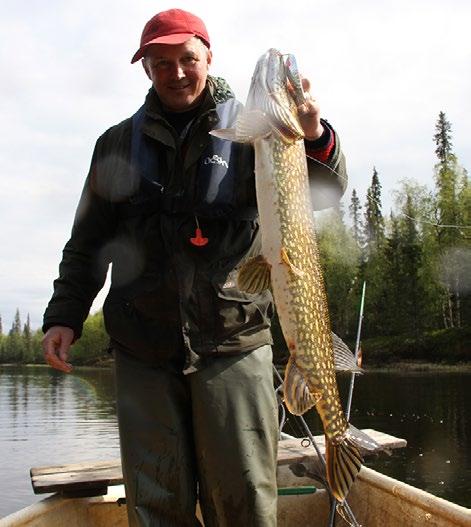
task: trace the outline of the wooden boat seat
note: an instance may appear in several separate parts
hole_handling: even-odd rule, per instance
[[[108,460],[110,461],[90,462],[33,468],[30,471],[32,485],[35,494],[58,493],[65,497],[86,497],[102,495],[106,494],[108,486],[119,485],[123,483],[121,464],[120,459]],[[317,453],[306,439],[292,438],[279,441],[278,458],[278,466],[289,465],[294,463],[313,462],[317,457]],[[382,448],[391,449],[401,448],[407,445],[407,441],[372,429],[362,430],[375,440]],[[314,437],[321,453],[324,454],[325,450],[324,435]],[[366,456],[375,452],[365,452]]]

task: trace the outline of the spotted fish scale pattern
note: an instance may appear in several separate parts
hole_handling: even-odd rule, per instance
[[[273,164],[275,168],[274,179],[277,187],[278,203],[277,211],[281,228],[281,245],[285,250],[291,264],[298,272],[290,272],[288,285],[293,301],[289,315],[291,324],[297,328],[294,353],[297,367],[303,372],[310,389],[319,399],[316,406],[324,424],[326,434],[334,441],[338,440],[344,435],[348,426],[340,406],[332,354],[332,341],[328,308],[323,277],[321,271],[312,210],[310,203],[306,164],[303,141],[299,141],[289,144],[273,138]]]

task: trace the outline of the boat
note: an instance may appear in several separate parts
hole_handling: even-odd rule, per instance
[[[32,469],[31,474],[33,487],[36,493],[46,493],[55,490],[54,494],[0,520],[0,527],[127,527],[127,518],[121,469],[119,459],[108,462],[85,463]],[[358,525],[365,527],[471,527],[471,510],[453,503],[363,466],[348,496],[347,501]],[[301,525],[328,526],[330,505],[327,491],[310,477],[295,475],[294,465],[301,466],[309,470],[318,459],[316,452],[305,440],[289,437],[279,442],[278,477],[279,494],[278,505],[278,527],[293,527]],[[381,446],[391,449],[405,447],[406,441],[369,429],[363,431],[374,438]],[[340,509],[335,525],[339,527],[350,525]],[[314,436],[319,452],[323,452],[323,436]]]

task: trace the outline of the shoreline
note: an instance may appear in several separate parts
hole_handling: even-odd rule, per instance
[[[422,361],[401,361],[380,365],[376,363],[370,365],[366,364],[363,366],[366,373],[371,372],[383,372],[400,370],[404,370],[408,372],[416,371],[419,372],[428,372],[432,371],[441,372],[454,371],[471,372],[471,361],[463,362],[458,362],[453,364],[445,363],[438,363]]]
[[[455,363],[431,362],[417,360],[390,362],[384,364],[374,363],[369,364],[367,363],[362,366],[365,373],[374,372],[384,372],[400,370],[423,372],[428,372],[432,371],[441,372],[454,371],[471,372],[471,361],[463,361]],[[113,369],[114,362],[112,359],[108,361],[100,361],[95,364],[79,365],[72,364],[74,369]],[[9,368],[21,366],[25,366],[37,368],[45,368],[53,370],[48,364],[34,363],[0,363],[0,368],[4,367]],[[275,364],[276,367],[284,369],[285,364]]]

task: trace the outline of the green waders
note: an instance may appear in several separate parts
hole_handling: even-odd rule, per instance
[[[129,521],[130,527],[180,527],[201,525],[195,517],[195,502],[199,499],[206,527],[276,527],[277,490],[276,485],[276,462],[278,431],[277,405],[273,387],[272,366],[272,354],[270,346],[264,346],[252,352],[235,356],[217,356],[201,370],[184,376],[181,372],[147,366],[122,353],[116,353],[117,405],[122,457]]]

